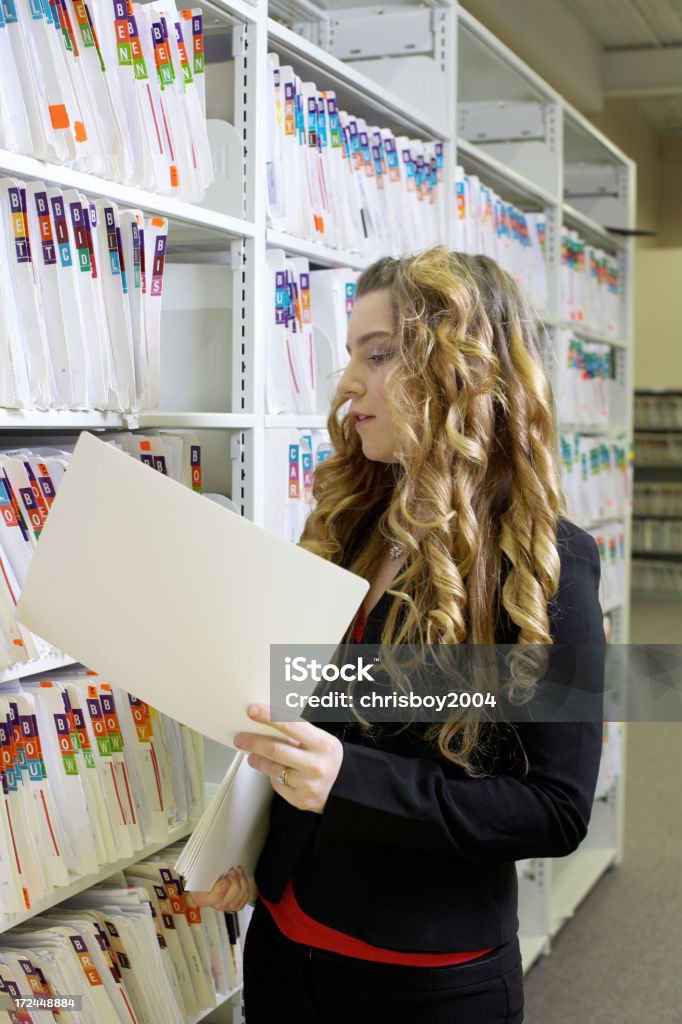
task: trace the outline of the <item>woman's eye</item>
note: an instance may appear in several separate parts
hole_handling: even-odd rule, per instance
[[[369,362],[376,366],[386,362],[393,358],[394,354],[393,350],[382,353],[375,354],[369,357]]]

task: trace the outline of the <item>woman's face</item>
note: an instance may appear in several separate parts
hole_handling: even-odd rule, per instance
[[[349,413],[360,436],[364,455],[370,460],[387,463],[394,463],[399,431],[391,417],[385,393],[385,379],[398,350],[390,292],[385,289],[366,294],[356,301],[349,320],[347,348],[350,359],[337,386],[338,394],[350,401]]]

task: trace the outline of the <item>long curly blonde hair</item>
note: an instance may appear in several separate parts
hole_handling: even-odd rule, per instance
[[[389,291],[394,315],[397,352],[385,380],[386,397],[401,440],[391,466],[365,458],[357,431],[343,409],[346,399],[340,393],[333,402],[327,426],[335,453],[314,474],[314,506],[300,542],[309,550],[371,579],[386,554],[388,538],[401,542],[408,555],[389,592],[395,597],[383,628],[382,644],[494,644],[502,608],[518,630],[518,645],[551,645],[548,604],[558,588],[557,518],[564,510],[551,391],[543,366],[538,320],[513,279],[492,258],[455,253],[439,246],[406,259],[380,258],[362,273],[357,283],[356,298],[381,290]],[[447,723],[431,728],[442,754],[477,775],[474,753],[481,735],[478,723]]]

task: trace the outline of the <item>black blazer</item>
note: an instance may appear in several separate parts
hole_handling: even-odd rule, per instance
[[[514,769],[515,757],[493,777],[472,779],[436,751],[403,732],[364,734],[358,727],[336,727],[344,745],[343,763],[322,815],[299,811],[275,794],[272,805],[269,836],[256,869],[256,884],[265,898],[276,903],[291,875],[300,907],[316,920],[372,944],[396,950],[433,953],[474,951],[507,942],[518,932],[516,860],[534,857],[559,857],[573,852],[587,833],[603,743],[600,722],[530,723],[514,726],[530,765],[525,779]],[[598,597],[600,559],[593,537],[563,519],[557,531],[561,565],[559,589],[549,608],[553,643],[595,645],[603,653],[603,619]],[[371,610],[363,643],[376,642],[386,613],[385,600]],[[588,678],[581,685],[600,693],[603,686],[603,657],[589,659]],[[514,643],[515,630],[510,622],[501,623],[497,643]],[[514,731],[508,727],[508,743],[515,745]]]

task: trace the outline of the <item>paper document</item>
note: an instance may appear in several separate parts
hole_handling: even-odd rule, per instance
[[[330,658],[368,588],[366,581],[261,529],[86,433],[81,435],[36,547],[17,608],[17,620],[113,684],[220,743],[230,744],[238,730],[258,731],[245,712],[251,701],[270,703],[270,644],[328,644]]]
[[[273,792],[269,778],[249,765],[244,753],[237,755],[199,822],[175,866],[184,879],[186,888],[195,891],[210,891],[217,880],[231,867],[241,866],[247,876],[252,877],[268,831],[269,817],[268,812]]]

